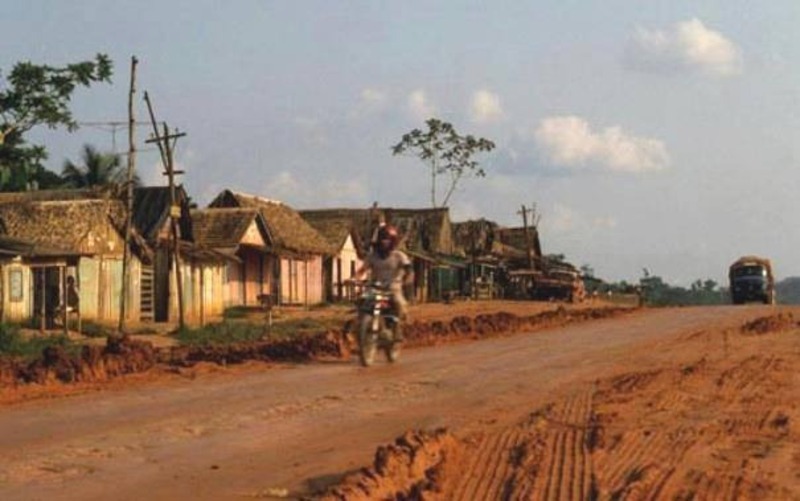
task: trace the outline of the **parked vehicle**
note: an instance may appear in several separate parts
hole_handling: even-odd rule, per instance
[[[733,304],[741,304],[755,301],[767,304],[775,304],[776,299],[773,273],[771,263],[769,259],[756,256],[743,256],[729,266],[729,275],[731,300]]]
[[[399,357],[401,345],[396,339],[396,333],[400,320],[397,315],[392,299],[392,295],[387,286],[378,282],[367,282],[364,286],[357,302],[358,320],[357,324],[358,330],[359,358],[362,365],[366,367],[372,365],[377,349],[383,350],[389,362],[395,362]]]
[[[509,275],[511,290],[510,296],[512,297],[545,301],[564,301],[576,303],[581,302],[585,299],[585,287],[579,274],[572,270],[564,268],[554,268],[544,271],[523,269],[510,271]]]

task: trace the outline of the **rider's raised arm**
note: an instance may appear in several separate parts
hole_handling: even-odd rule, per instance
[[[364,261],[355,272],[354,276],[352,277],[356,280],[364,280],[369,269],[369,265],[368,265],[367,261]]]

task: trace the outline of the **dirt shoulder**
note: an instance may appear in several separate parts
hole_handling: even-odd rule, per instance
[[[738,328],[714,328],[686,332],[673,342],[660,346],[662,363],[622,371],[589,384],[574,386],[560,398],[533,409],[520,421],[497,429],[481,424],[455,432],[444,429],[412,431],[377,449],[372,466],[352,474],[321,498],[328,500],[361,500],[381,498],[449,500],[504,499],[800,499],[800,434],[793,424],[799,422],[797,373],[800,368],[800,325],[792,313],[776,313],[742,323]]]
[[[300,335],[278,338],[267,335],[260,340],[196,346],[178,346],[174,337],[166,333],[118,336],[88,339],[78,354],[59,347],[47,348],[38,359],[32,361],[0,360],[0,402],[5,404],[37,398],[72,394],[87,389],[95,390],[113,380],[118,388],[125,379],[141,385],[141,381],[178,374],[194,373],[202,363],[225,367],[253,362],[273,363],[288,362],[300,363],[318,360],[348,360],[357,347],[351,331],[347,326],[356,317],[352,306],[337,305],[320,308],[281,308],[273,313],[274,326],[312,324],[317,331]],[[623,314],[634,310],[604,303],[565,304],[522,301],[463,301],[450,304],[430,304],[412,305],[406,330],[406,347],[429,346],[514,333],[522,330],[529,331]],[[235,322],[251,322],[258,326],[265,321],[263,312],[251,312],[248,318],[240,318]]]

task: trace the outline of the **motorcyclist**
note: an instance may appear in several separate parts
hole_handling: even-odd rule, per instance
[[[407,255],[396,248],[399,238],[398,230],[393,226],[384,224],[379,227],[374,245],[361,266],[356,273],[356,277],[360,279],[368,270],[373,281],[380,282],[388,286],[391,293],[396,311],[401,323],[407,319],[407,301],[403,293],[403,285],[412,284],[414,276],[411,262]],[[394,333],[396,341],[403,341],[402,329],[397,325]]]

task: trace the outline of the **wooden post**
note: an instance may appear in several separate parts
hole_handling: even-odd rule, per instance
[[[47,299],[46,282],[46,278],[45,267],[39,268],[41,279],[40,284],[41,294],[40,323],[40,329],[41,333],[44,333],[46,329],[46,303]]]
[[[149,96],[146,91],[144,95],[154,131],[154,137],[145,142],[149,143],[153,142],[157,143],[165,170],[164,174],[168,177],[170,204],[169,210],[172,248],[176,273],[177,290],[179,306],[179,325],[181,329],[185,326],[184,317],[183,292],[182,276],[179,245],[179,233],[176,219],[180,218],[180,214],[174,214],[181,209],[175,205],[176,201],[174,179],[175,175],[183,174],[183,171],[174,171],[173,150],[173,145],[170,144],[170,140],[175,140],[186,135],[185,133],[177,133],[170,135],[166,122],[163,124],[164,134],[160,136]]]
[[[136,67],[138,60],[134,55],[131,59],[131,71],[128,107],[129,128],[128,132],[129,144],[126,185],[126,216],[123,252],[122,275],[122,292],[120,298],[120,309],[118,327],[119,333],[124,333],[125,328],[126,306],[131,291],[130,268],[130,246],[133,205],[133,182],[135,167],[135,158],[136,152],[134,132],[135,128],[135,122],[133,100],[135,92],[135,77]]]
[[[75,278],[76,286],[78,287],[79,297],[77,317],[77,331],[79,334],[82,333],[82,311],[83,309],[80,296],[81,285],[80,278],[80,262],[79,260],[75,270]]]
[[[523,221],[524,233],[526,241],[526,248],[529,267],[531,270],[534,269],[533,261],[532,244],[531,238],[529,232],[528,222],[527,218],[528,214],[533,212],[533,209],[526,208],[524,204],[523,204],[520,211],[517,213],[522,215]]]
[[[170,218],[171,232],[173,243],[173,254],[176,271],[177,289],[179,308],[179,326],[182,330],[185,325],[182,275],[179,242],[180,238],[177,220],[181,216],[173,212],[181,209],[176,204],[176,198],[174,177],[177,173],[174,169],[172,147],[170,144],[169,128],[163,123],[165,148],[168,161],[166,174],[168,178],[170,203]]]
[[[66,265],[59,267],[59,277],[61,293],[61,313],[63,325],[63,333],[66,338],[69,334],[68,323],[68,292],[66,288]]]

